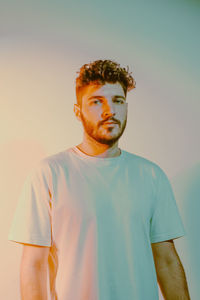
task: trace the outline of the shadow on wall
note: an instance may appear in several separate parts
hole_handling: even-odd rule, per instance
[[[200,162],[190,168],[180,174],[176,175],[172,180],[172,183],[175,196],[185,228],[186,232],[186,236],[179,239],[175,240],[175,244],[183,264],[185,270],[190,293],[191,299],[195,300],[199,300],[200,290],[200,234],[199,236],[200,228]]]

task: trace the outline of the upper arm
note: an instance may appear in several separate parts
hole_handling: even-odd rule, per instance
[[[170,240],[164,241],[156,243],[152,243],[151,246],[156,267],[157,266],[160,264],[169,264],[179,259],[178,255],[175,248],[173,240],[172,239]]]
[[[159,167],[154,169],[156,174],[155,187],[155,204],[152,213],[150,221],[150,239],[151,243],[156,243],[162,241],[174,239],[185,235],[185,231],[180,214],[174,195],[171,183],[165,173]]]
[[[34,245],[30,244],[23,244],[23,248],[21,264],[22,267],[31,266],[32,266],[40,268],[42,266],[48,267],[47,266],[50,247]]]

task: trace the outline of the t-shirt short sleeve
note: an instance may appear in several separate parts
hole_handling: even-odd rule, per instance
[[[177,205],[171,185],[168,178],[160,167],[158,170],[158,179],[156,185],[156,203],[154,211],[151,219],[150,226],[150,237],[151,243],[154,243],[177,238],[185,235],[185,229],[183,225],[182,221]]]
[[[9,240],[20,243],[24,243],[45,246],[51,246],[51,193],[49,187],[48,176],[46,175],[47,171],[44,164],[41,161],[37,166],[33,168],[26,179],[20,195],[15,213],[11,225],[8,237]]]

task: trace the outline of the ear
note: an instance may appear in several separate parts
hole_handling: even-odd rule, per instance
[[[80,110],[80,106],[78,104],[74,104],[74,109],[73,109],[77,119],[80,121],[81,121]]]

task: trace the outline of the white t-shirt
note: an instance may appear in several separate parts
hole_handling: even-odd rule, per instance
[[[152,243],[173,239],[185,235],[184,228],[169,180],[163,171],[157,164],[137,155],[121,150],[120,156],[109,158],[103,158],[86,155],[75,146],[42,159],[28,176],[21,194],[9,235],[9,239],[16,242],[47,246],[51,246],[51,255],[56,267],[52,273],[55,280],[58,300],[158,300],[158,287],[154,262],[151,247]],[[57,269],[57,276],[54,275]]]

